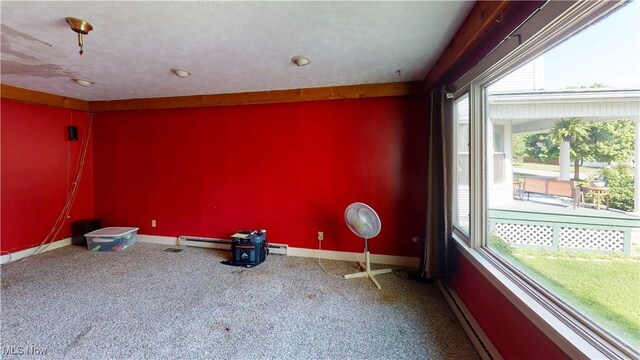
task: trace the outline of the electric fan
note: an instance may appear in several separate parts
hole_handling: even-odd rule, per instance
[[[374,277],[374,275],[389,273],[393,270],[389,269],[371,270],[370,265],[370,255],[368,243],[369,239],[373,238],[379,234],[381,229],[381,222],[376,212],[369,206],[360,202],[354,202],[347,207],[345,211],[345,221],[350,230],[358,236],[365,239],[365,244],[364,252],[365,256],[365,263],[360,263],[360,269],[365,271],[344,275],[345,279],[364,277],[368,277],[376,285],[378,289],[382,289],[380,285]]]

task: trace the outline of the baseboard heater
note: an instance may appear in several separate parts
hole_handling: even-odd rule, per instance
[[[447,302],[467,335],[483,360],[505,360],[478,323],[452,287],[445,281],[439,280],[438,285]]]
[[[178,246],[202,247],[207,248],[211,248],[223,250],[231,250],[231,239],[207,238],[203,237],[189,236],[178,236]],[[270,254],[276,254],[287,255],[288,245],[284,244],[269,243],[268,246]]]

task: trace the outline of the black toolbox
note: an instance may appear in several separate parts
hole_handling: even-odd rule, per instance
[[[266,258],[268,254],[268,245],[266,237],[266,230],[255,231],[247,230],[242,230],[232,235],[232,244],[231,248],[233,259],[233,265],[243,265],[247,267],[255,266],[263,262]]]

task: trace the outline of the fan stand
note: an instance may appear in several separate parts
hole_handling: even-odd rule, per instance
[[[364,269],[365,271],[344,275],[345,279],[357,278],[364,277],[368,277],[376,286],[380,291],[381,287],[377,280],[373,276],[392,272],[392,269],[371,270],[370,265],[370,254],[368,246],[368,240],[369,239],[365,238],[365,263],[359,262],[360,265],[360,269]]]

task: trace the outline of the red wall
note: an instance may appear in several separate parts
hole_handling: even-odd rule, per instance
[[[449,280],[456,292],[498,350],[505,359],[568,359],[569,357],[539,329],[475,268],[459,251],[455,248],[453,259],[454,266]]]
[[[382,218],[382,233],[371,242],[372,253],[417,256],[417,247],[410,238],[424,232],[426,199],[426,103],[423,98],[403,97],[380,98],[188,109],[127,111],[95,114],[95,168],[96,215],[108,226],[140,226],[140,233],[167,236],[186,235],[227,238],[238,229],[268,229],[270,241],[296,247],[317,248],[317,231],[324,231],[323,249],[361,252],[364,243],[348,230],[343,219],[344,208],[353,201],[362,201],[372,206]],[[152,218],[157,220],[157,228],[150,227]]]
[[[79,136],[84,136],[89,114],[82,112],[53,107],[23,103],[11,100],[1,99],[1,216],[1,228],[0,246],[3,251],[13,252],[39,245],[51,229],[63,208],[69,187],[74,176],[80,151],[81,141],[70,142],[67,138],[67,126],[72,125],[78,126]],[[92,154],[90,145],[81,182],[71,216],[56,240],[70,236],[70,220],[93,217],[93,173]]]

